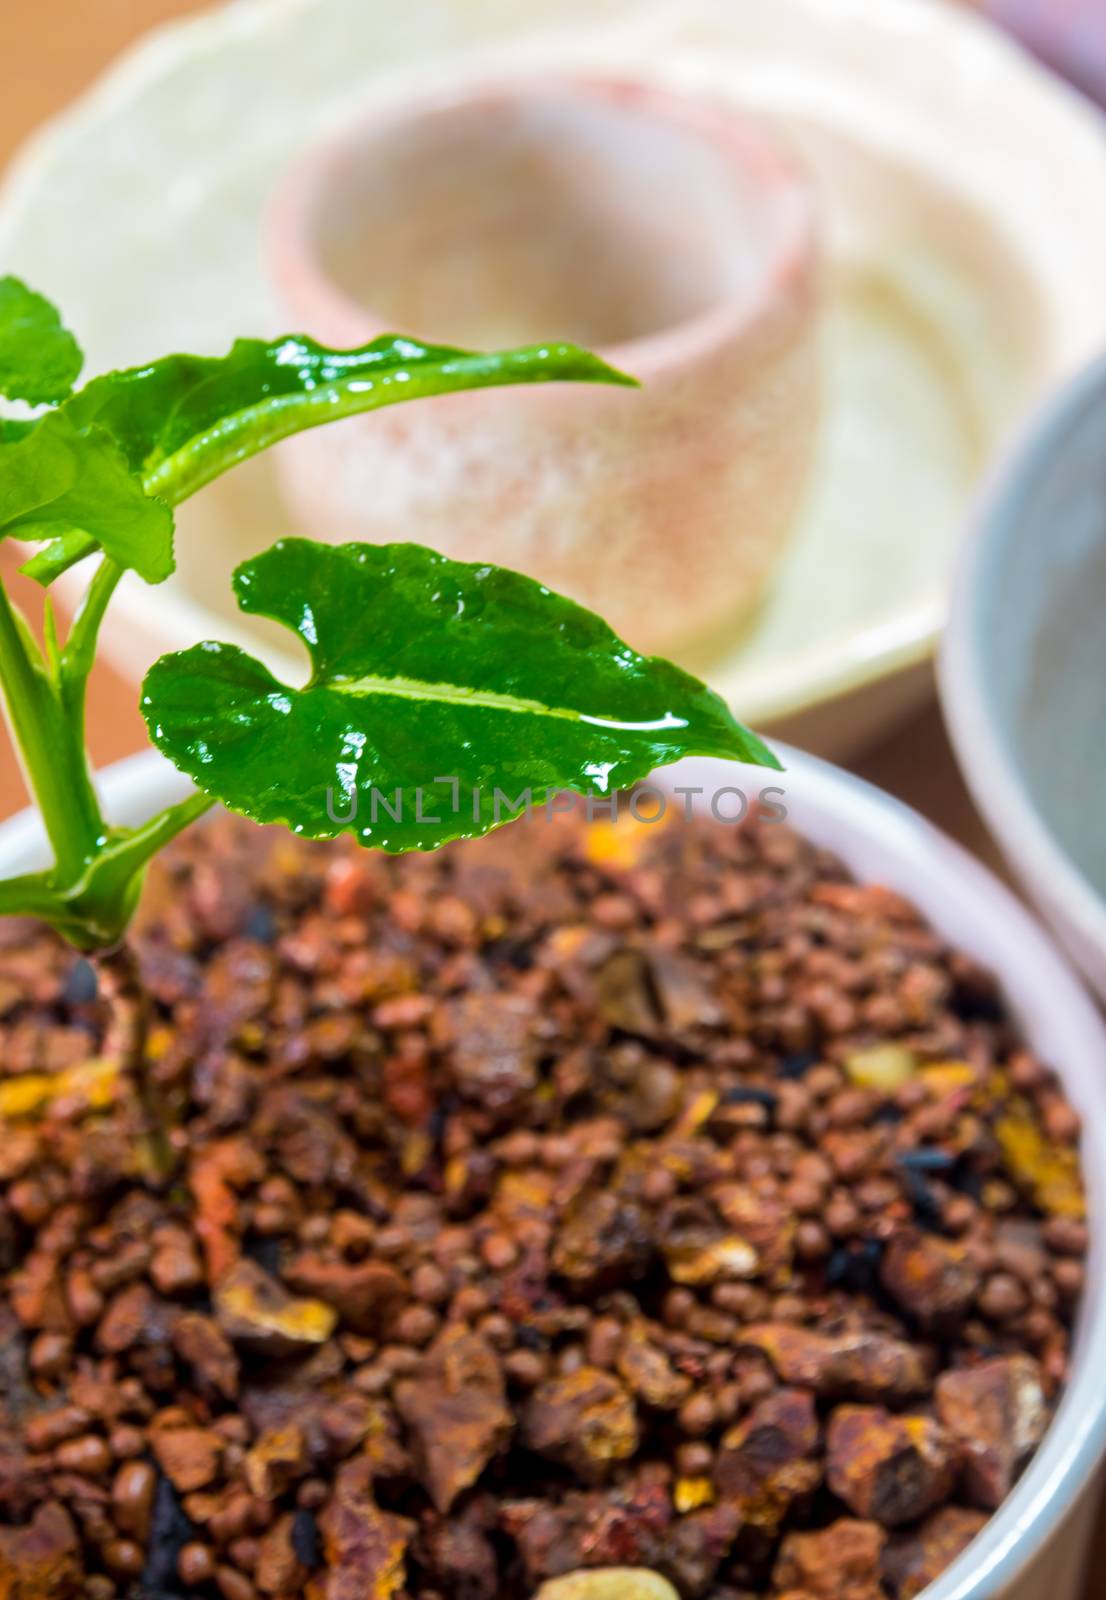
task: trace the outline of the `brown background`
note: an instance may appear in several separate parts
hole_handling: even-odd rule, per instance
[[[21,139],[42,120],[77,95],[101,69],[142,32],[172,18],[205,9],[197,0],[31,0],[16,9],[12,0],[4,29],[3,80],[0,84],[0,166],[5,164]],[[931,704],[851,764],[862,776],[902,797],[994,864],[998,857],[960,781],[935,704]],[[95,764],[102,765],[142,747],[145,742],[135,689],[104,668],[98,668],[92,678],[89,737]],[[25,804],[25,791],[7,738],[0,748],[0,818]],[[0,570],[34,616],[38,590],[15,575],[10,551],[0,556]],[[1104,1514],[1095,1568],[1106,1568],[1106,1518]],[[1092,1578],[1086,1600],[1100,1600],[1106,1590],[1101,1578]]]

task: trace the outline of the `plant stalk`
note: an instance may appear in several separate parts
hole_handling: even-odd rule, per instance
[[[25,621],[17,614],[4,587],[0,583],[0,672],[8,720],[29,791],[37,802],[62,881],[78,879],[103,834],[104,826],[92,784],[82,742],[75,738],[56,689],[40,657]]]
[[[60,659],[59,679],[62,703],[72,728],[75,740],[83,747],[85,736],[85,709],[88,678],[92,667],[100,628],[110,601],[123,574],[123,569],[108,557],[104,557],[97,568],[74,619]]]
[[[164,1104],[157,1093],[146,1058],[151,1014],[150,996],[143,981],[139,962],[133,945],[124,939],[110,949],[94,953],[91,958],[97,971],[101,995],[109,1006],[110,1020],[104,1046],[104,1055],[119,1062],[122,1068],[135,1082],[143,1122],[142,1133],[148,1147],[153,1175],[160,1181],[167,1179],[174,1165]]]

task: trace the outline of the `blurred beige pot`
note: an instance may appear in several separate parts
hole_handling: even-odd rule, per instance
[[[564,384],[443,397],[303,436],[282,452],[283,486],[307,530],[332,539],[417,539],[461,559],[488,559],[518,568],[600,610],[639,648],[657,650],[732,623],[758,600],[779,556],[806,478],[817,415],[813,199],[804,177],[771,134],[726,106],[640,84],[564,77],[475,87],[383,112],[308,156],[275,196],[268,237],[271,271],[288,320],[325,341],[348,347],[386,330],[477,348],[564,338],[588,345],[643,382],[640,392]]]

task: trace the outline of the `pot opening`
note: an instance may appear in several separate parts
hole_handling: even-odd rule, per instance
[[[558,337],[601,348],[624,344],[692,322],[722,302],[751,299],[773,268],[780,196],[791,189],[792,174],[753,128],[723,112],[666,92],[615,84],[569,83],[514,92],[485,90],[371,124],[354,137],[324,172],[307,220],[317,261],[342,296],[371,312],[374,323],[444,342],[488,348]]]

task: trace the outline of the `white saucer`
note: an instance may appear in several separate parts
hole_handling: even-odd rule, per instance
[[[377,96],[492,64],[632,71],[734,97],[779,121],[819,178],[826,229],[828,406],[820,459],[804,514],[770,600],[743,637],[700,642],[690,658],[753,724],[799,731],[803,743],[838,753],[863,743],[919,696],[945,609],[946,577],[969,497],[1013,421],[1106,342],[1106,133],[1094,111],[971,14],[934,0],[536,0],[239,0],[155,34],[25,150],[0,193],[0,262],[57,298],[89,353],[89,372],[182,348],[218,353],[238,334],[279,332],[260,253],[260,215],[279,172],[303,146]],[[179,515],[179,574],[155,592],[127,580],[105,637],[116,662],[136,677],[157,654],[206,636],[257,637],[238,622],[227,581],[233,564],[292,528],[265,460],[209,489]]]

